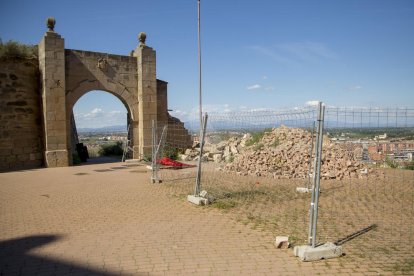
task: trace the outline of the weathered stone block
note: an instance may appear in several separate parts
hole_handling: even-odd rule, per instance
[[[46,151],[45,154],[45,159],[47,167],[60,167],[67,166],[69,165],[68,154],[67,150],[55,150],[51,151]]]

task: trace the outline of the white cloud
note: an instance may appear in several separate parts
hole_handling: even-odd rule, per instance
[[[271,86],[267,86],[269,87],[265,87],[264,90],[268,91],[272,91],[275,90],[275,87]]]
[[[298,42],[279,44],[276,47],[290,54],[294,57],[301,60],[306,61],[315,62],[321,59],[337,59],[338,55],[328,48],[325,44],[317,42],[312,42],[306,41],[308,42]]]
[[[84,113],[75,113],[74,115],[77,127],[82,128],[86,127],[89,128],[96,128],[108,126],[121,125],[125,125],[126,123],[127,112],[125,111],[114,110],[107,112],[100,108],[93,108],[90,112]]]
[[[278,63],[285,64],[283,65],[290,66],[297,66],[297,63],[289,58],[287,58],[277,51],[276,51],[273,49],[269,49],[265,47],[254,45],[256,46],[247,47],[250,49],[256,52],[266,56]]]
[[[262,78],[264,80],[266,80],[268,78],[265,74]]]
[[[252,108],[247,111],[252,112],[256,112],[267,111],[270,109],[266,108]]]
[[[96,118],[101,117],[104,113],[102,109],[98,108],[94,108],[93,110],[87,113],[82,115],[81,117],[84,118]]]
[[[261,88],[261,85],[257,84],[252,85],[245,88],[248,90],[256,90]]]
[[[362,89],[362,86],[358,85],[353,85],[347,88],[349,89],[347,90],[354,91]]]
[[[189,113],[187,111],[177,110],[172,110],[174,111],[169,111],[169,114],[174,117],[182,118],[187,117]]]
[[[114,115],[117,114],[122,114],[122,112],[117,110],[113,110],[115,111],[111,111],[108,113]]]
[[[276,62],[284,65],[290,67],[296,67],[301,65],[305,63],[313,63],[321,61],[331,60],[335,60],[340,57],[326,45],[324,43],[316,42],[312,42],[306,41],[304,42],[296,42],[282,43],[274,45],[270,47],[265,47],[256,45],[248,47],[250,49],[258,53],[266,56],[272,60]]]
[[[94,114],[103,113],[103,110],[99,108],[94,108],[90,113]]]
[[[319,102],[319,100],[311,100],[306,102],[305,101],[305,106],[309,106],[313,107],[314,106],[318,106]]]

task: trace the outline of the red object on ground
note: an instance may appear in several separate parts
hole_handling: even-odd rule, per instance
[[[164,157],[157,161],[159,162],[156,163],[163,165],[172,167],[181,168],[188,167],[195,167],[195,165],[185,164],[171,159],[167,157]]]

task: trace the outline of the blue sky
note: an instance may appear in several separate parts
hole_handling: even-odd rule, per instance
[[[241,0],[202,0],[202,51],[203,73],[203,110],[234,110],[256,108],[290,108],[304,106],[320,100],[331,106],[414,107],[414,1],[390,0],[298,1],[257,0],[253,1]],[[57,19],[55,30],[65,38],[66,48],[79,49],[128,55],[138,44],[137,34],[142,31],[147,32],[147,44],[157,50],[157,77],[169,82],[169,108],[174,110],[173,114],[184,119],[196,113],[198,101],[197,42],[197,0],[78,1],[2,0],[0,4],[0,36],[3,42],[11,39],[30,44],[37,44],[46,30],[45,19],[51,15]],[[106,124],[124,123],[126,110],[118,100],[110,94],[93,92],[83,96],[75,106],[78,126],[100,126]]]

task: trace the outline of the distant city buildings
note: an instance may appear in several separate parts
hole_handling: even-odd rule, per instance
[[[371,139],[366,138],[364,139],[351,139],[349,133],[342,133],[329,139],[335,143],[351,143],[362,148],[362,154],[360,157],[363,161],[376,163],[386,161],[387,159],[392,161],[399,162],[412,162],[414,153],[414,140],[390,139],[386,132],[382,135],[378,135]]]

